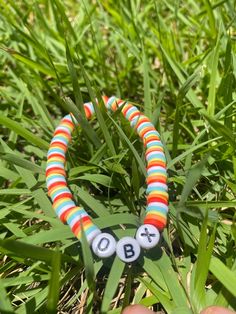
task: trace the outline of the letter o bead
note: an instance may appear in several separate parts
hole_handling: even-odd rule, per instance
[[[127,236],[119,240],[117,244],[116,251],[118,257],[123,261],[127,263],[135,261],[139,256],[141,250],[139,244],[134,238],[130,237]]]
[[[101,233],[97,236],[96,236],[92,243],[92,249],[95,254],[99,257],[102,258],[106,258],[111,256],[115,253],[116,249],[116,241],[113,236],[107,233]]]
[[[155,226],[148,224],[144,224],[139,227],[136,234],[136,239],[141,247],[145,249],[150,249],[154,247],[158,244],[160,238],[160,234],[158,230]]]

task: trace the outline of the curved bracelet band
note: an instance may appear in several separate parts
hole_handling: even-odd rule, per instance
[[[96,255],[103,258],[111,256],[116,251],[121,260],[127,262],[131,262],[137,259],[140,253],[140,247],[147,249],[155,247],[159,241],[160,233],[166,225],[168,209],[168,195],[166,165],[166,160],[159,134],[148,118],[144,115],[134,106],[113,96],[109,98],[104,95],[103,100],[108,110],[115,111],[120,107],[123,115],[127,119],[143,141],[146,152],[145,151],[147,175],[146,179],[147,187],[147,204],[146,213],[143,225],[138,228],[135,238],[129,237],[125,237],[117,242],[113,236],[107,233],[102,233],[100,229],[94,224],[91,218],[83,208],[74,203],[72,194],[67,184],[65,168],[66,154],[71,137],[72,132],[78,124],[75,119],[71,114],[65,116],[56,129],[47,154],[46,181],[49,195],[52,201],[54,209],[57,215],[63,223],[67,223],[76,237],[80,240],[81,236],[82,228],[89,243],[92,244],[92,249]],[[94,108],[92,103],[85,103],[84,107],[87,120],[94,114]]]

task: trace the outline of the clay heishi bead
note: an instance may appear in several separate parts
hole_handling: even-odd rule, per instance
[[[155,226],[148,224],[144,224],[139,227],[136,234],[136,239],[141,247],[145,249],[150,249],[154,247],[158,244],[160,238],[160,234],[158,230]]]
[[[113,236],[107,233],[101,233],[97,236],[96,236],[92,243],[92,249],[95,254],[99,257],[102,258],[106,258],[111,256],[115,253],[116,249],[116,241]]]
[[[87,240],[89,244],[90,245],[91,245],[94,239],[101,234],[101,230],[97,229],[94,230],[87,235]]]
[[[139,256],[140,254],[141,249],[139,244],[136,239],[135,239],[131,237],[124,237],[118,241],[116,248],[116,253],[119,258],[123,261],[127,263],[135,261]]]

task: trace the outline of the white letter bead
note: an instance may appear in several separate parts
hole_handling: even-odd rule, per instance
[[[139,227],[136,234],[136,239],[141,247],[145,249],[150,249],[154,247],[158,244],[160,238],[160,234],[158,230],[155,226],[148,224],[144,224]]]
[[[116,250],[116,241],[113,236],[107,233],[100,233],[100,234],[96,236],[92,243],[92,249],[95,254],[99,257],[102,258],[106,258],[112,256]]]
[[[119,240],[117,244],[116,251],[117,254],[120,259],[125,262],[129,263],[134,261],[139,257],[141,249],[140,248],[139,244],[134,238],[130,237],[127,236]]]

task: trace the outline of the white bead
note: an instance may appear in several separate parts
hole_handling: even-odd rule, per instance
[[[141,247],[145,249],[150,249],[154,247],[158,244],[160,238],[160,234],[158,230],[155,226],[148,224],[144,224],[139,227],[136,234],[136,239]]]
[[[130,237],[127,236],[119,240],[117,244],[116,251],[117,254],[120,259],[125,262],[129,263],[134,261],[139,257],[141,249],[140,248],[139,244],[134,238]]]
[[[101,233],[97,236],[96,236],[92,243],[92,247],[93,251],[98,257],[103,258],[109,257],[113,255],[116,250],[116,241],[113,236],[107,233]]]

